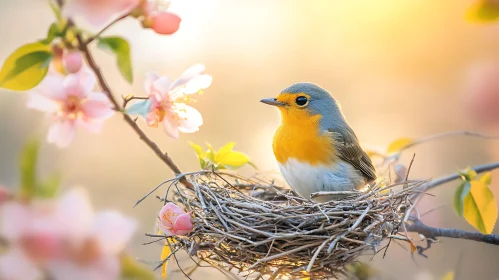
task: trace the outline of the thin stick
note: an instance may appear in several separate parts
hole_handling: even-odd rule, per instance
[[[112,21],[97,33],[91,37],[87,39],[88,40],[84,43],[87,45],[96,39],[104,32],[116,23],[124,19],[130,15],[131,14],[127,13],[119,17]]]
[[[425,185],[425,189],[428,190],[438,186],[457,179],[461,177],[460,173],[455,173],[448,176],[447,176],[431,181]],[[492,163],[476,166],[470,169],[474,170],[477,173],[481,173],[499,168],[499,162],[494,162]]]
[[[438,228],[425,225],[422,221],[417,219],[413,219],[412,223],[406,224],[407,231],[411,232],[415,232],[423,235],[427,238],[435,239],[437,237],[444,237],[462,239],[466,239],[490,244],[499,245],[499,235],[495,234],[484,234],[477,232],[471,232],[457,229],[445,228]]]
[[[84,42],[80,34],[78,34],[77,37],[79,44],[79,48],[83,53],[85,57],[90,68],[92,69],[96,76],[102,89],[106,94],[112,103],[116,111],[123,111],[119,103],[118,103],[106,81],[100,69],[96,63],[88,47],[87,43]],[[182,174],[181,170],[177,166],[170,157],[159,148],[157,144],[153,141],[145,134],[134,120],[127,114],[123,114],[124,119],[127,124],[134,130],[139,137],[149,148],[155,152],[155,153],[174,173],[176,175]],[[192,188],[192,184],[183,177],[179,180],[183,185],[189,188]]]
[[[490,140],[497,139],[499,138],[499,136],[495,136],[485,135],[477,132],[467,131],[450,131],[425,137],[415,141],[401,149],[400,151],[402,151],[417,145],[430,141],[438,139],[462,135],[460,136],[465,136],[476,137]]]

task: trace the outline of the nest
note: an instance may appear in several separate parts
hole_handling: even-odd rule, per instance
[[[193,188],[185,188],[175,180],[171,181],[166,195],[192,213],[194,229],[188,236],[174,237],[176,242],[170,242],[174,252],[182,248],[197,261],[204,261],[226,271],[234,271],[243,276],[253,275],[267,276],[271,279],[310,277],[314,279],[320,279],[336,277],[345,272],[345,267],[367,252],[372,253],[377,252],[382,241],[396,235],[410,205],[409,197],[423,181],[412,181],[386,187],[372,186],[368,192],[339,192],[333,194],[342,196],[341,200],[319,203],[298,196],[288,189],[284,189],[257,179],[245,178],[234,174],[203,171],[186,176]]]

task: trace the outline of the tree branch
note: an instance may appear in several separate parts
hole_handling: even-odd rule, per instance
[[[112,21],[97,33],[89,38],[88,38],[84,44],[87,45],[93,41],[97,38],[104,32],[108,29],[113,25],[119,21],[123,20],[131,14],[127,13],[117,18]],[[80,45],[81,45],[81,41],[79,40],[80,41]]]
[[[491,136],[482,134],[477,132],[467,131],[448,131],[450,132],[446,132],[433,135],[422,138],[414,141],[410,144],[401,149],[400,151],[402,151],[417,145],[430,141],[438,139],[456,136],[464,136],[475,137],[489,140],[498,139],[499,137],[497,136]]]
[[[413,232],[418,233],[423,235],[427,238],[435,239],[438,237],[442,237],[471,240],[495,245],[499,245],[499,235],[495,234],[484,234],[477,232],[473,232],[456,229],[446,228],[438,228],[425,225],[422,221],[418,219],[412,218],[412,222],[406,224],[406,228],[408,232]]]
[[[427,184],[423,185],[421,189],[428,190],[438,186],[457,179],[461,177],[460,173],[455,173],[448,176],[442,177],[429,182]],[[487,164],[481,165],[471,168],[473,170],[477,173],[481,173],[499,168],[499,162],[495,162]]]
[[[167,153],[162,152],[156,143],[149,138],[147,136],[141,129],[138,125],[128,114],[124,113],[123,117],[125,121],[136,133],[143,142],[174,172],[176,176],[182,174],[182,172],[168,155]],[[102,73],[100,69],[96,63],[90,51],[86,42],[84,42],[80,34],[78,34],[77,37],[79,44],[79,48],[83,53],[87,61],[89,66],[95,74],[102,89],[108,97],[112,103],[115,110],[122,112],[122,109],[119,103],[118,103],[111,90],[104,78]],[[192,184],[183,177],[179,181],[185,186],[191,188]]]

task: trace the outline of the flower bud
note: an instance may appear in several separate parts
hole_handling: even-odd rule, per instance
[[[156,33],[165,35],[169,35],[174,33],[178,30],[179,26],[181,20],[180,17],[174,14],[167,12],[160,12],[158,13],[152,17],[152,28]]]
[[[65,55],[63,61],[65,69],[70,73],[77,73],[81,69],[83,62],[82,54],[80,52],[75,51],[71,52],[70,52]]]

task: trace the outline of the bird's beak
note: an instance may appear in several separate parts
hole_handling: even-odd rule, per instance
[[[263,98],[265,99],[261,99],[260,102],[270,105],[274,106],[283,107],[287,105],[286,103],[280,102],[275,98]]]

